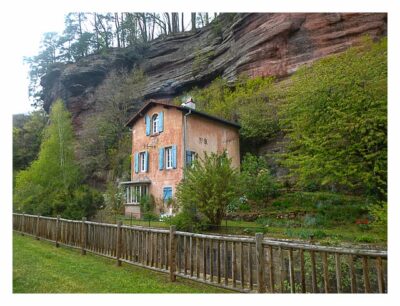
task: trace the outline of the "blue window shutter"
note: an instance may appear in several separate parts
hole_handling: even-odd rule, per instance
[[[186,165],[191,165],[192,163],[192,156],[191,151],[188,151],[187,149],[186,154]]]
[[[149,136],[150,135],[151,127],[151,120],[149,116],[147,115],[145,116],[146,132],[146,136]]]
[[[164,187],[163,190],[163,199],[165,203],[168,199],[172,198],[172,187]]]
[[[176,157],[177,153],[177,149],[176,145],[173,145],[172,148],[172,166],[175,170],[177,166],[177,157],[176,159],[177,155]]]
[[[147,150],[144,155],[144,160],[145,158],[144,163],[144,168],[145,172],[148,172],[149,158],[149,154]]]
[[[159,151],[159,170],[163,170],[164,166],[164,148],[160,148]]]
[[[137,173],[139,172],[139,154],[137,151],[134,155],[134,172]]]
[[[158,115],[158,132],[163,132],[163,112],[160,112]]]

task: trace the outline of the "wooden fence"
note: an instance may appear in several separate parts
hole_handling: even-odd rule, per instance
[[[171,281],[175,281],[177,276],[241,292],[296,293],[387,293],[387,251],[330,247],[311,244],[265,239],[262,234],[256,234],[255,238],[249,237],[209,235],[175,231],[173,225],[169,230],[138,227],[90,222],[84,219],[80,221],[13,213],[13,229],[19,233],[54,242],[56,246],[63,245],[80,249],[83,255],[89,252],[115,259],[118,266],[124,262],[163,272],[168,273]]]

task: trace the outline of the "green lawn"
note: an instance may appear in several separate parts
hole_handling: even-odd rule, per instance
[[[76,250],[62,247],[58,248],[48,242],[38,241],[30,237],[23,237],[18,234],[13,234],[13,293],[225,293],[232,292],[179,278],[175,283],[169,282],[167,274],[152,271],[123,263],[121,267],[116,266],[113,260],[90,254],[83,256]]]

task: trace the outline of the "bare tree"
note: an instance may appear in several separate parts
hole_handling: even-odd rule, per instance
[[[171,12],[172,18],[172,32],[175,33],[179,32],[179,16],[177,12],[173,12],[172,14]]]
[[[171,22],[171,19],[169,13],[164,13],[164,17],[165,15],[168,31],[167,35],[168,34],[172,32]]]
[[[196,31],[196,14],[195,12],[193,13],[192,11],[191,16],[191,31]]]
[[[118,13],[114,13],[114,17],[115,29],[117,40],[117,47],[120,48],[121,46],[120,28],[119,16]]]

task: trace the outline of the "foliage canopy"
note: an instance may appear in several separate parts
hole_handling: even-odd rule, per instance
[[[241,126],[241,137],[248,142],[255,144],[263,143],[274,135],[279,129],[276,104],[273,99],[274,93],[273,89],[274,79],[258,77],[252,79],[242,76],[233,84],[229,84],[225,79],[217,78],[208,86],[202,89],[196,88],[184,94],[184,96],[191,96],[196,103],[196,107],[200,110],[227,120],[238,122]],[[180,98],[175,103],[181,103]]]
[[[74,140],[70,114],[66,109],[62,101],[58,100],[53,105],[50,114],[50,124],[46,127],[38,158],[25,170],[20,171],[17,175],[14,197],[14,202],[16,210],[32,213],[46,215],[52,215],[61,214],[66,217],[77,218],[94,214],[96,208],[102,201],[102,196],[85,185],[80,185],[81,179],[79,168],[75,160],[74,151]]]

